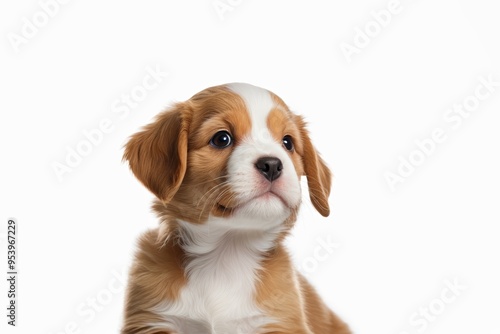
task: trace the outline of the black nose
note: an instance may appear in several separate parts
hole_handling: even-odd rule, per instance
[[[283,167],[281,160],[277,158],[273,157],[263,157],[259,158],[255,164],[255,166],[257,169],[265,178],[271,182],[277,179],[281,174]]]

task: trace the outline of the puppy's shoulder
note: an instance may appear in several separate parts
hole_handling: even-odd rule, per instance
[[[184,253],[182,249],[173,238],[166,238],[161,229],[156,228],[147,231],[140,236],[137,243],[137,248],[135,256],[135,262],[138,262],[144,266],[148,267],[152,270],[174,269],[171,267],[181,267],[184,259]]]
[[[156,228],[145,232],[139,239],[134,261],[130,273],[130,281],[140,287],[145,288],[146,291],[154,290],[156,295],[160,295],[166,299],[176,299],[181,288],[186,282],[185,272],[183,268],[184,254],[180,246],[172,239],[162,240],[162,236],[161,229]]]

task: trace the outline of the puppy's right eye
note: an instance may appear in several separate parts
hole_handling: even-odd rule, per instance
[[[211,138],[210,143],[213,146],[217,148],[225,148],[231,145],[232,143],[232,138],[230,134],[226,131],[219,131]]]

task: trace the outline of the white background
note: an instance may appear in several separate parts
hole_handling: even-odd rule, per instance
[[[124,283],[116,279],[130,265],[137,235],[158,223],[149,208],[152,196],[133,176],[121,159],[126,139],[172,102],[184,100],[205,87],[234,81],[247,82],[270,89],[282,97],[293,110],[306,116],[315,144],[335,174],[331,198],[332,214],[327,218],[320,217],[307,199],[289,245],[295,260],[331,306],[358,333],[488,333],[500,333],[499,204],[500,86],[455,128],[443,119],[448,109],[474,95],[480,76],[500,81],[499,7],[490,0],[400,0],[399,11],[381,31],[372,30],[369,44],[348,60],[340,49],[343,42],[353,45],[357,29],[373,28],[371,11],[387,8],[390,1],[229,1],[233,8],[219,16],[212,1],[71,1],[61,5],[45,25],[16,49],[10,41],[14,33],[22,37],[22,27],[42,10],[38,0],[1,3],[0,120],[1,170],[0,234],[2,271],[6,272],[6,222],[9,217],[18,218],[19,230],[18,328],[6,326],[7,280],[0,280],[1,333],[118,333],[124,296]],[[383,175],[398,170],[400,156],[407,160],[418,148],[414,141],[429,138],[436,127],[444,130],[447,136],[393,192]],[[111,119],[114,128],[60,182],[53,169],[54,162],[64,163],[67,153],[85,139],[83,131],[97,128],[103,119]],[[169,73],[125,118],[113,112],[113,103],[142,83],[149,66]],[[410,318],[431,305],[439,312],[426,328],[410,323]],[[439,301],[447,279],[465,286],[450,304]],[[338,246],[326,259],[317,260],[313,253],[320,244],[317,239],[333,240]],[[99,311],[90,311],[92,298],[97,300]]]

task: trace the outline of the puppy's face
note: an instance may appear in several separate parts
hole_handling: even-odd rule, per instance
[[[230,84],[205,89],[188,100],[159,115],[156,121],[132,137],[126,146],[125,155],[134,173],[145,186],[153,192],[164,205],[164,209],[173,217],[193,223],[203,223],[210,217],[222,224],[228,224],[237,229],[263,229],[270,228],[294,219],[301,200],[300,176],[307,175],[312,203],[323,216],[329,215],[328,197],[331,179],[330,172],[311,144],[302,118],[290,112],[281,99],[269,91],[246,84]]]

